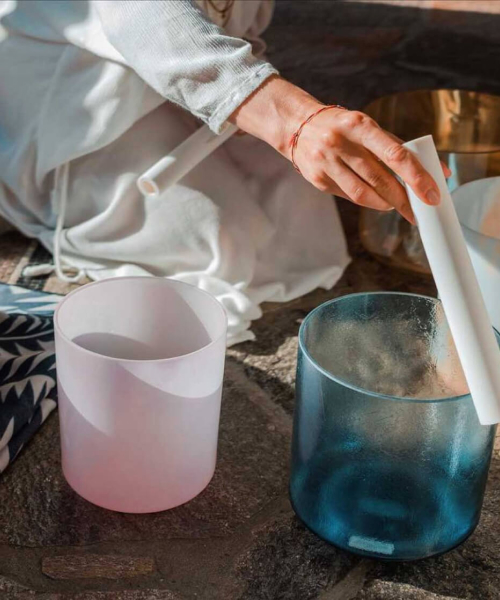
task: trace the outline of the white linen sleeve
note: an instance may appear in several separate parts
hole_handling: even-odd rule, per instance
[[[255,57],[250,43],[242,39],[229,36],[211,21],[192,0],[100,0],[95,3],[105,35],[133,70],[163,97],[189,111],[209,125],[214,132],[220,133],[228,117],[266,78],[278,72],[271,64]]]

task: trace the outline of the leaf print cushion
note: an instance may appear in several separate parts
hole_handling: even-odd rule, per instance
[[[12,462],[24,445],[28,441],[57,405],[54,340],[52,316],[0,312],[0,474]]]

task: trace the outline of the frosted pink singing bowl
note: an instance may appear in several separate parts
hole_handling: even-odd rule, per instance
[[[77,493],[94,504],[120,512],[139,513],[161,511],[183,504],[199,494],[210,482],[215,469],[222,383],[224,366],[227,321],[225,311],[215,298],[193,286],[161,278],[134,277],[107,280],[87,285],[74,291],[61,302],[54,315],[63,472],[69,484]]]

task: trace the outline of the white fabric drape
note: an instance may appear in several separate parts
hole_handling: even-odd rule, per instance
[[[225,32],[206,18],[197,3],[182,0],[66,2],[22,0],[2,21],[9,37],[0,42],[0,213],[28,236],[37,237],[51,252],[61,197],[54,187],[55,171],[63,164],[67,170],[67,206],[60,247],[65,264],[84,269],[92,279],[133,274],[165,276],[193,283],[216,295],[229,312],[229,343],[251,338],[250,321],[260,316],[259,304],[265,300],[280,301],[292,299],[319,286],[332,287],[349,261],[335,204],[304,181],[281,156],[263,143],[249,137],[232,139],[157,200],[143,200],[135,185],[136,176],[184,140],[198,125],[193,113],[217,132],[241,101],[276,69],[252,54],[264,48],[258,37],[270,20],[273,5],[267,0],[237,1]]]

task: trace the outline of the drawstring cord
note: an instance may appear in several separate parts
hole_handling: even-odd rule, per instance
[[[55,171],[54,188],[58,200],[58,205],[56,209],[58,214],[53,240],[53,250],[54,264],[47,263],[38,265],[28,266],[23,270],[23,275],[27,277],[37,277],[50,274],[55,272],[58,278],[63,281],[69,283],[78,283],[85,277],[85,271],[80,268],[74,276],[64,274],[65,270],[74,270],[73,268],[62,264],[63,260],[61,257],[61,241],[66,213],[67,204],[69,173],[69,162],[57,167]]]

